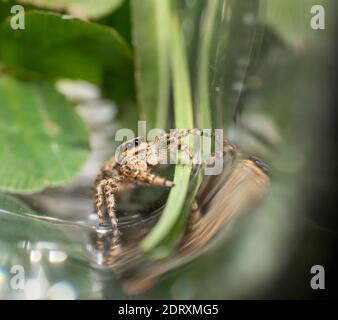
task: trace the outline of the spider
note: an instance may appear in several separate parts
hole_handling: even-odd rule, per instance
[[[112,227],[112,236],[117,239],[119,235],[115,210],[117,194],[127,187],[131,184],[140,184],[164,186],[170,188],[174,187],[174,183],[167,179],[157,175],[152,171],[159,166],[163,157],[167,157],[168,151],[179,150],[193,160],[194,156],[192,149],[181,139],[191,136],[207,136],[211,137],[212,135],[197,129],[185,130],[179,130],[159,136],[153,141],[146,142],[140,137],[127,141],[120,146],[116,155],[106,162],[101,168],[94,182],[95,198],[95,207],[98,217],[99,225],[105,225],[104,207],[106,207]],[[208,166],[213,164],[217,156],[229,155],[236,157],[239,153],[238,148],[224,139],[223,146],[223,155],[215,154],[211,156],[199,166]],[[197,204],[193,203],[193,211],[197,211]],[[257,166],[262,166],[260,161],[255,159]]]

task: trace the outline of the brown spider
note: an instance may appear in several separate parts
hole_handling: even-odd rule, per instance
[[[170,188],[174,186],[173,182],[167,179],[154,174],[152,170],[160,165],[163,158],[167,158],[168,151],[180,149],[184,153],[188,155],[191,160],[194,160],[193,150],[181,139],[190,136],[207,136],[206,132],[195,129],[187,130],[186,129],[164,134],[158,137],[153,141],[147,142],[140,138],[136,138],[126,142],[121,145],[118,150],[117,155],[104,164],[98,174],[94,183],[95,195],[95,205],[100,225],[104,225],[105,221],[104,216],[104,205],[107,209],[112,226],[113,237],[117,239],[119,234],[115,212],[115,207],[116,203],[115,199],[117,194],[131,184],[143,184],[164,186]],[[223,144],[223,155],[237,156],[239,152],[236,146],[225,140]],[[203,163],[199,165],[206,166],[212,165],[218,155],[212,155]],[[192,210],[197,208],[195,203]]]

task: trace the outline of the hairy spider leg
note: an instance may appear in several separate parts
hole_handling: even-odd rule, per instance
[[[114,238],[119,236],[119,232],[117,226],[117,220],[115,212],[115,196],[118,192],[119,190],[119,186],[120,182],[115,180],[114,178],[109,178],[111,179],[107,179],[104,185],[104,191],[106,206],[110,220],[112,225],[113,234]]]
[[[122,174],[124,174],[130,176],[135,181],[151,185],[156,185],[168,187],[172,187],[175,185],[172,181],[165,178],[159,176],[153,173],[149,170],[135,170],[127,166],[122,166],[120,170],[121,170]]]

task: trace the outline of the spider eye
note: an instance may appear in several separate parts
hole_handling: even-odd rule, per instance
[[[133,143],[129,142],[128,144],[127,142],[126,148],[129,149],[133,148]]]
[[[137,138],[134,140],[135,146],[138,146],[139,142],[139,139]]]

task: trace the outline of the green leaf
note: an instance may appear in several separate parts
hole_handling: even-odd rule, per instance
[[[19,0],[18,2],[25,4],[27,3],[42,8],[53,10],[64,10],[74,16],[82,18],[98,18],[108,14],[119,7],[123,2],[125,0],[99,0],[101,1],[93,0]]]
[[[138,90],[138,99],[141,110],[141,118],[147,120],[148,128],[166,128],[167,121],[169,84],[169,54],[168,47],[169,25],[169,4],[168,0],[156,1],[158,0],[146,0],[142,1],[136,0],[132,0],[132,24],[133,42],[135,50],[136,78],[136,82]]]
[[[185,208],[186,198],[189,188],[191,166],[183,165],[177,165],[175,169],[174,181],[175,185],[169,195],[167,203],[159,221],[146,238],[142,241],[141,246],[142,250],[154,258],[162,258],[170,254],[173,248],[181,235],[190,211],[191,206]],[[175,120],[177,128],[193,128],[193,117],[189,75],[187,66],[186,55],[183,37],[178,25],[177,16],[173,16],[171,26],[171,63],[173,78]]]
[[[79,170],[88,156],[88,136],[84,124],[75,111],[73,107],[52,85],[40,83],[22,82],[9,77],[0,77],[0,84],[0,170],[0,189],[15,192],[31,192],[40,190],[48,186],[55,186],[70,181]]]
[[[259,22],[259,18],[260,0],[243,1],[229,0],[218,2],[219,8],[217,11],[216,25],[214,30],[210,55],[210,78],[212,81],[210,84],[210,96],[214,123],[214,127],[221,128],[225,128],[232,124],[234,119],[238,114],[240,110],[240,99],[245,90],[245,82],[249,65],[254,54],[254,49],[259,49],[264,32],[260,29]]]
[[[122,5],[107,16],[97,21],[99,23],[113,28],[131,45],[132,41],[131,40],[131,5],[130,0],[124,0],[123,4]]]
[[[10,15],[11,3],[5,2],[6,3],[0,1],[0,22],[1,22],[7,17]]]
[[[10,19],[5,20],[0,29],[0,59],[10,68],[17,72],[24,73],[28,71],[37,75],[53,79],[62,78],[81,79],[96,83],[100,83],[104,74],[108,72],[113,80],[110,83],[112,90],[119,96],[128,94],[124,88],[133,88],[134,81],[133,76],[132,56],[129,46],[114,29],[76,19],[70,19],[58,14],[30,11],[25,14],[25,30],[13,30],[10,26]]]
[[[197,119],[200,129],[212,129],[212,122],[210,110],[209,81],[209,75],[210,53],[211,45],[214,31],[215,23],[215,19],[217,14],[217,10],[219,7],[219,3],[216,1],[208,1],[206,7],[205,14],[204,14],[201,26],[201,39],[200,44],[198,50],[198,64],[197,91],[197,101],[198,119]]]

